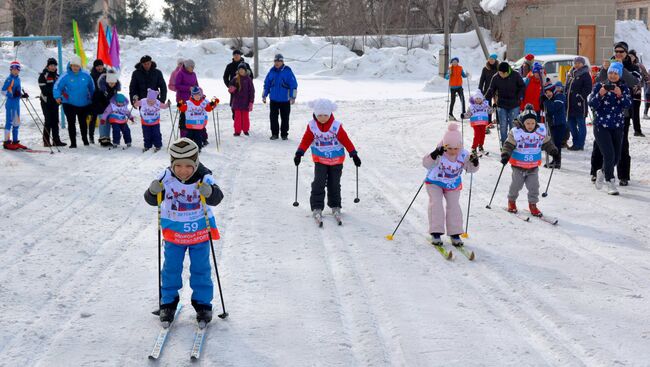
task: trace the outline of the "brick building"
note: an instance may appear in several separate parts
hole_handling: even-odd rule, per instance
[[[650,0],[616,0],[616,20],[640,20],[644,22],[648,27],[648,16],[650,9]]]
[[[501,23],[499,28],[493,28],[493,35],[508,45],[507,58],[513,60],[520,58],[528,52],[540,54],[579,54],[589,58],[592,62],[598,62],[611,55],[614,37],[616,14],[616,5],[614,0],[518,0],[508,2],[506,7],[499,16]]]

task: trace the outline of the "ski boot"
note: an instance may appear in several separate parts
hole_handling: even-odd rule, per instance
[[[430,241],[432,245],[437,246],[442,246],[443,244],[443,242],[441,238],[441,234],[439,233],[431,233],[431,239]]]
[[[449,121],[458,121],[453,114],[449,114],[449,118],[448,116]]]
[[[245,136],[249,136],[250,135],[249,132],[244,132],[244,134]]]
[[[542,213],[537,207],[535,203],[529,203],[529,208],[531,215],[538,217],[542,217]]]
[[[338,225],[342,225],[342,219],[341,208],[339,207],[336,207],[332,208],[332,213]]]
[[[161,150],[161,147],[154,147],[154,153],[155,153]]]
[[[478,148],[478,150],[482,155],[485,151],[484,148],[481,144]]]
[[[204,326],[212,320],[212,305],[199,304],[196,300],[192,300],[192,305],[196,312],[196,319],[199,324]]]
[[[13,145],[15,148],[16,149],[29,149],[28,147],[21,144],[20,145],[20,141],[15,141],[14,140]]]
[[[323,220],[322,213],[322,209],[314,209],[312,212],[312,216],[318,225],[322,228],[323,224],[322,218]]]
[[[278,135],[272,135],[270,138],[270,140],[278,140],[279,136],[278,138]]]
[[[174,320],[175,315],[178,303],[179,303],[179,297],[176,297],[174,301],[170,303],[164,304],[160,306],[159,315],[160,320],[164,328],[167,328]]]
[[[58,147],[62,147],[67,146],[67,143],[62,142],[59,138],[59,140],[57,140],[55,138],[53,146]]]
[[[477,149],[475,148],[474,147],[471,151],[471,155],[477,156],[479,155]]]
[[[15,150],[18,149],[14,147],[13,143],[9,140],[3,142],[3,148],[9,150]]]
[[[508,200],[508,204],[507,211],[511,213],[517,213],[518,210],[517,209],[516,202],[512,200]]]
[[[242,134],[240,133],[233,133],[233,136],[238,137]]]
[[[622,186],[627,186],[629,185],[629,181],[624,179],[619,179],[619,185]]]
[[[457,235],[452,235],[450,236],[452,244],[455,247],[460,247],[464,245],[464,244],[459,234],[455,234]]]
[[[132,146],[131,143],[127,143],[126,146],[126,148],[130,148]]]
[[[146,152],[151,148],[146,148],[146,147],[142,149],[143,154],[144,153]]]
[[[598,170],[597,173],[596,177],[595,186],[597,190],[601,190],[604,184],[605,180],[604,173],[602,170]]]

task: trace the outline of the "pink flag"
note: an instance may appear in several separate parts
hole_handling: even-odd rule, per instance
[[[110,57],[112,64],[113,68],[120,69],[120,55],[119,57],[120,50],[117,30],[114,25],[111,30],[112,31],[110,47]]]

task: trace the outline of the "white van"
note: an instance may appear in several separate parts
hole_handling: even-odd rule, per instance
[[[548,78],[550,78],[554,83],[560,80],[559,72],[560,66],[573,66],[573,62],[574,58],[580,55],[554,54],[549,55],[539,55],[535,57],[534,62],[538,62],[543,65]],[[525,61],[525,58],[522,58],[512,64],[513,70],[518,71]],[[587,67],[591,68],[590,61],[586,56],[585,58]]]

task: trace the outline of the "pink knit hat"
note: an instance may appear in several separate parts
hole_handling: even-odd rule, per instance
[[[462,137],[458,124],[454,123],[449,123],[447,131],[443,137],[442,142],[443,147],[445,145],[451,148],[462,148],[463,144]]]

